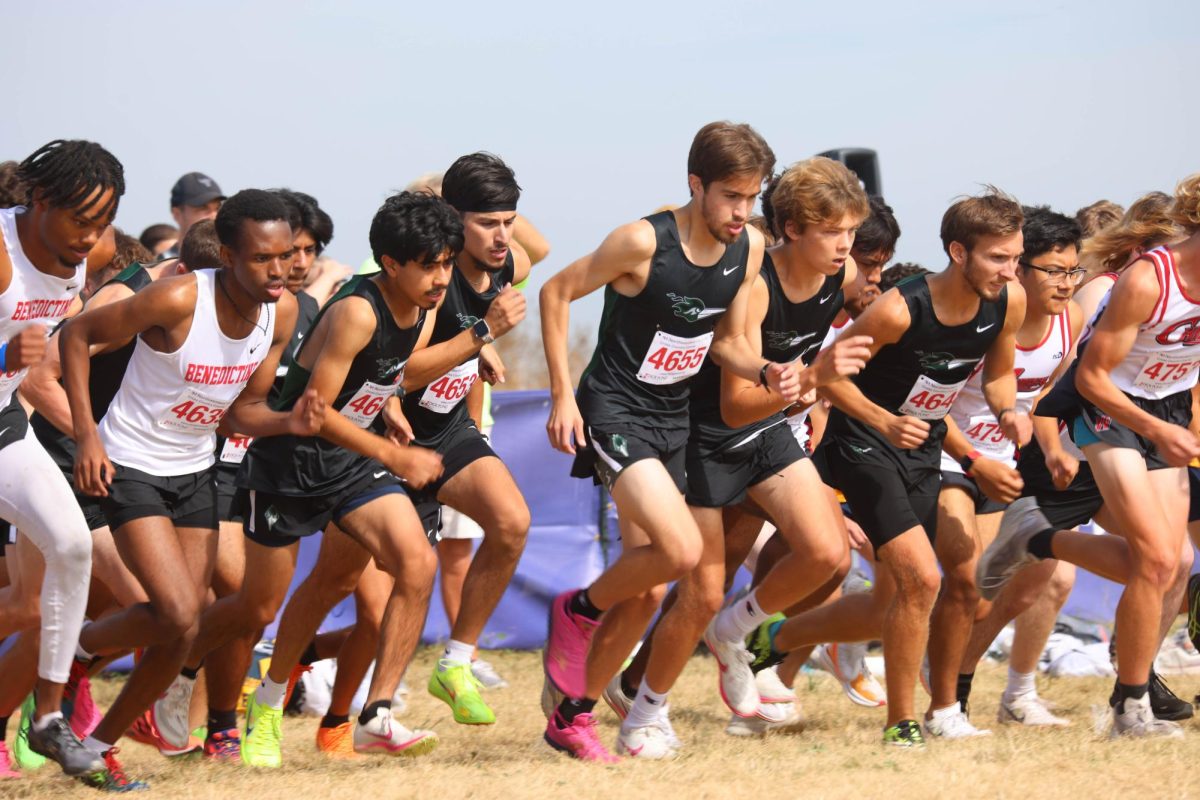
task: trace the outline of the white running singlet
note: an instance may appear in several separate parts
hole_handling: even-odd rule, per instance
[[[785,419],[797,441],[807,451],[810,438],[810,427],[808,423],[808,418],[811,411],[811,406]],[[847,315],[846,319],[840,326],[832,325],[826,334],[818,351],[823,350],[830,346],[853,320]]]
[[[160,477],[179,476],[200,472],[215,464],[215,431],[227,409],[236,399],[269,350],[273,335],[275,311],[271,304],[262,304],[256,326],[247,338],[234,340],[220,330],[216,311],[216,269],[196,270],[197,298],[191,327],[184,342],[173,354],[155,351],[139,337],[121,385],[98,429],[110,460]]]

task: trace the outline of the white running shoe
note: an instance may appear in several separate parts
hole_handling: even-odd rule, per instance
[[[621,672],[612,678],[603,691],[602,698],[622,721],[625,720],[636,698],[626,695],[621,684]]]
[[[931,717],[924,722],[924,729],[931,736],[947,739],[964,739],[991,735],[991,731],[978,729],[969,720],[963,711],[960,702],[949,707],[933,711]]]
[[[1139,699],[1127,698],[1112,707],[1112,722],[1111,737],[1116,738],[1122,736],[1183,738],[1184,730],[1175,722],[1158,719],[1153,715],[1148,692]]]
[[[474,676],[484,688],[491,689],[499,689],[508,687],[508,682],[499,674],[491,663],[483,659],[477,659],[471,663],[471,671]]]
[[[762,736],[768,733],[802,727],[804,722],[804,716],[795,703],[774,703],[760,705],[757,715],[750,719],[733,714],[725,730],[726,735],[742,737]]]
[[[670,721],[670,702],[662,706],[657,723],[663,732],[669,746],[677,751],[683,748],[683,743],[676,733]]]
[[[718,662],[719,672],[719,688],[720,694],[727,707],[736,714],[746,717],[755,716],[760,700],[754,674],[750,667],[753,657],[741,640],[730,641],[719,639],[716,634],[718,615],[709,625],[705,632],[704,640],[706,645]]]
[[[622,726],[617,738],[616,750],[617,754],[642,759],[658,760],[675,758],[678,754],[677,749],[671,745],[666,733],[658,723],[628,730]]]
[[[813,653],[818,666],[835,677],[840,683],[845,694],[855,704],[866,707],[880,707],[886,705],[886,691],[871,672],[866,662],[867,645],[863,643],[833,643],[819,646]]]
[[[192,696],[196,681],[180,674],[176,676],[166,691],[151,707],[151,718],[161,737],[170,746],[184,752],[190,749],[189,742],[191,729],[189,725],[189,715]]]
[[[355,751],[361,753],[380,753],[391,755],[415,756],[430,752],[438,745],[438,735],[432,731],[424,730],[410,730],[393,718],[388,709],[380,708],[375,718],[364,724],[356,724],[353,736],[353,746]]]
[[[762,670],[755,674],[755,680],[760,699],[760,705],[792,703],[796,702],[797,696],[793,688],[789,687],[779,678],[775,666]]]
[[[1040,697],[1034,692],[1029,692],[1012,698],[1005,694],[1001,696],[998,713],[998,721],[1003,724],[1013,723],[1034,727],[1040,726],[1059,727],[1065,727],[1071,724],[1070,720],[1054,715]]]
[[[1038,560],[1028,552],[1028,542],[1035,534],[1052,527],[1040,509],[1035,497],[1022,497],[1008,506],[1003,515],[997,536],[981,555],[976,569],[976,584],[981,596],[987,600],[993,600],[1004,586],[1021,568]]]

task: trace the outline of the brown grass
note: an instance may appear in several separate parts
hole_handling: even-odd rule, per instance
[[[153,798],[305,800],[328,797],[425,798],[496,797],[630,798],[741,797],[772,799],[798,797],[913,798],[1176,797],[1197,796],[1189,777],[1200,732],[1192,731],[1184,741],[1106,741],[1095,732],[1093,706],[1104,706],[1111,684],[1102,679],[1039,680],[1039,689],[1075,724],[1066,730],[1026,730],[992,723],[1005,672],[1004,666],[983,665],[975,682],[973,721],[994,731],[993,737],[969,742],[933,742],[925,752],[896,751],[880,746],[882,713],[850,704],[832,679],[820,672],[800,679],[800,695],[809,724],[801,734],[776,734],[759,740],[736,739],[722,733],[729,716],[715,693],[715,670],[711,659],[694,657],[672,697],[674,726],[687,745],[684,756],[671,763],[640,762],[605,768],[575,762],[550,750],[540,739],[544,724],[538,705],[541,671],[537,653],[497,652],[488,656],[512,685],[487,694],[500,719],[495,726],[481,729],[454,725],[446,708],[422,690],[436,653],[424,649],[409,676],[413,692],[404,722],[410,726],[435,727],[443,739],[437,752],[417,760],[378,758],[362,764],[330,763],[313,750],[316,718],[288,718],[285,722],[284,767],[277,771],[257,771],[196,761],[168,762],[149,748],[127,741],[122,756],[130,774],[151,781]],[[94,797],[94,791],[71,783],[47,767],[31,778],[0,783],[0,797]],[[609,746],[617,733],[615,717],[602,703],[598,714]],[[1188,699],[1200,688],[1200,678],[1175,678],[1172,688]],[[113,696],[117,683],[102,680],[95,691],[101,703]]]

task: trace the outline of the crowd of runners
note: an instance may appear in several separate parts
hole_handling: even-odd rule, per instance
[[[815,156],[778,171],[773,151],[750,125],[714,122],[697,132],[687,157],[688,201],[612,230],[597,249],[548,278],[540,292],[540,319],[550,382],[549,445],[575,457],[571,475],[604,485],[617,506],[623,552],[593,583],[554,598],[544,659],[545,743],[587,762],[672,758],[687,746],[670,722],[669,692],[701,640],[712,654],[732,736],[794,727],[801,718],[793,681],[809,658],[837,677],[851,701],[886,713],[882,742],[902,747],[989,734],[968,706],[975,667],[1001,628],[1016,624],[1000,723],[1067,726],[1036,691],[1036,664],[1079,567],[1125,585],[1116,615],[1116,682],[1110,699],[1112,735],[1178,737],[1192,710],[1153,673],[1154,656],[1177,616],[1200,604],[1192,569],[1190,482],[1200,477],[1193,397],[1200,360],[1200,274],[1200,174],[1122,207],[1102,200],[1071,216],[992,189],[953,201],[940,222],[946,264],[890,266],[901,230],[890,207],[840,162]],[[426,684],[460,725],[497,723],[484,694],[505,683],[475,648],[525,549],[531,514],[512,475],[488,442],[487,388],[506,374],[494,344],[527,316],[522,285],[550,246],[517,208],[522,188],[501,158],[475,152],[385,200],[370,224],[371,263],[349,277],[321,258],[334,224],[313,196],[291,189],[245,189],[227,197],[209,176],[185,174],[170,193],[174,225],[151,225],[137,241],[112,226],[125,188],[121,162],[95,142],[57,140],[0,169],[0,512],[6,522],[0,608],[0,777],[16,778],[49,758],[66,774],[105,791],[145,788],[117,760],[121,738],[252,767],[280,767],[283,712],[298,680],[314,661],[337,658],[330,707],[316,728],[316,749],[338,760],[428,753],[438,734],[405,726],[393,702],[413,658],[439,568],[451,635]],[[604,307],[594,354],[576,387],[567,361],[570,304],[603,287]],[[132,652],[136,664],[107,710],[92,702],[88,676]],[[238,711],[256,643],[278,618],[270,667]],[[316,563],[289,599],[301,539],[324,531]],[[345,630],[317,633],[329,610],[353,593],[357,619]],[[601,740],[594,714],[601,697],[623,721],[614,748]],[[883,682],[866,667],[867,642],[883,642]],[[740,566],[754,573],[749,588],[726,601]],[[352,719],[351,699],[370,672],[365,704]],[[870,582],[850,570],[854,551],[873,568]],[[1108,534],[1075,530],[1094,518]],[[930,700],[917,711],[918,681]]]

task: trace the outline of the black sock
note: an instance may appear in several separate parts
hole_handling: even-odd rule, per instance
[[[584,698],[576,699],[566,698],[560,704],[557,711],[566,725],[560,725],[561,728],[571,724],[577,715],[592,712],[597,702],[596,700]]]
[[[222,710],[210,708],[208,712],[207,726],[210,733],[237,728],[237,713],[235,709],[226,710]]]
[[[1126,699],[1139,699],[1143,697],[1147,694],[1149,687],[1149,682],[1137,685],[1124,684],[1117,682],[1114,689],[1113,696],[1109,703],[1116,705]]]
[[[622,692],[628,697],[635,698],[639,687],[630,682],[627,672],[622,672],[620,675],[620,684]]]
[[[336,728],[349,722],[349,715],[340,715],[326,714],[321,721],[319,727],[324,728]]]
[[[180,671],[181,675],[191,680],[196,680],[197,678],[200,667],[192,668],[185,666]]]
[[[587,589],[582,589],[574,594],[569,602],[568,607],[571,613],[582,616],[594,621],[598,620],[603,611],[595,607],[590,600]]]
[[[974,673],[959,673],[956,685],[956,698],[961,704],[964,709],[966,708],[972,687]]]
[[[1052,550],[1052,541],[1053,537],[1057,531],[1052,528],[1048,528],[1032,536],[1027,543],[1027,549],[1030,554],[1039,559],[1045,560],[1054,558]]]
[[[0,742],[6,741],[7,737],[7,730],[9,719],[6,715],[5,717],[0,717]]]
[[[316,640],[314,639],[308,646],[300,657],[299,664],[306,666],[308,666],[319,660],[321,660],[316,651]]]
[[[385,709],[389,714],[391,710],[391,701],[380,700],[369,704],[364,708],[359,717],[359,724],[365,725],[377,717],[379,709]]]

